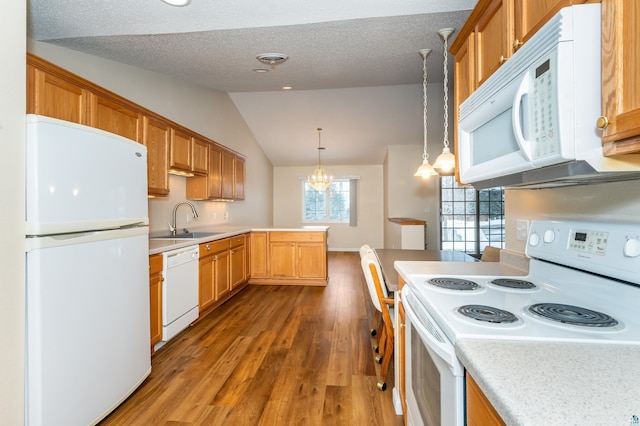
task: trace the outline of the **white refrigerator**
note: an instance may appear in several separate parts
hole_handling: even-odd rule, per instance
[[[141,384],[151,371],[149,317],[147,169],[146,147],[138,143],[104,131],[42,116],[27,115],[26,132],[26,312],[26,425],[81,425],[96,424],[116,407]]]

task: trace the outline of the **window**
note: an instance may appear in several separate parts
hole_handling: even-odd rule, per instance
[[[319,192],[310,187],[306,181],[302,181],[303,201],[303,222],[337,222],[350,223],[351,214],[350,203],[352,182],[348,179],[334,179],[330,187],[325,192]]]
[[[474,187],[459,187],[453,176],[441,177],[441,246],[443,250],[455,250],[474,255],[480,255],[488,245],[504,249],[504,189],[500,187],[477,191]]]

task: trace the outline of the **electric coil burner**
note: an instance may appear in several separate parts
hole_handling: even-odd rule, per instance
[[[509,288],[514,289],[531,289],[536,288],[536,285],[529,281],[517,279],[509,278],[502,279],[495,279],[490,282],[497,286]]]
[[[498,324],[507,323],[513,323],[519,320],[515,315],[508,311],[490,306],[482,305],[465,305],[458,308],[457,311],[464,316],[478,321]]]
[[[457,278],[443,277],[437,277],[428,280],[428,283],[441,288],[452,290],[460,290],[465,291],[474,290],[479,288],[479,286],[476,282],[464,279]]]
[[[567,324],[588,327],[615,327],[619,322],[607,314],[576,306],[563,304],[547,303],[538,303],[528,307],[529,312],[546,319]]]

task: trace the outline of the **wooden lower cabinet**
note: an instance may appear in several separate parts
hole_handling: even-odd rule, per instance
[[[403,413],[407,413],[406,398],[406,385],[405,381],[406,373],[406,345],[405,310],[400,297],[399,296],[397,304],[398,315],[397,322],[397,330],[395,331],[397,340],[397,351],[398,375],[396,379],[400,399],[402,406]]]
[[[247,278],[246,267],[247,263],[246,254],[246,235],[241,235],[200,244],[199,265],[199,312],[201,316],[216,308],[227,300],[247,284]]]
[[[327,286],[327,247],[325,231],[274,231],[272,232],[252,232],[251,237],[251,249],[250,266],[251,274],[249,282],[253,284],[315,285],[320,286]]]
[[[505,425],[504,422],[473,379],[470,374],[467,373],[466,377],[467,423],[468,426],[488,426],[486,425],[498,426]]]
[[[162,254],[157,254],[149,256],[149,272],[150,294],[150,343],[152,353],[155,344],[161,341],[162,337],[162,283],[164,279],[162,275],[163,263],[163,259]]]

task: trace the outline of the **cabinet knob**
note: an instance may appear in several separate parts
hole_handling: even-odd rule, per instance
[[[513,50],[514,52],[520,48],[524,43],[521,41],[515,38],[513,46]]]
[[[211,248],[209,244],[206,245],[206,250],[209,251],[211,250]]]
[[[500,55],[499,63],[500,65],[504,64],[507,60],[507,59],[504,55]]]
[[[609,125],[609,121],[607,117],[605,116],[601,116],[597,119],[596,124],[597,128],[603,130]]]

